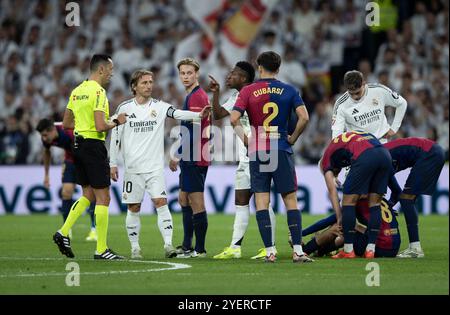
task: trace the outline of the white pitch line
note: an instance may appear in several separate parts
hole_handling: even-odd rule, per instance
[[[116,270],[97,272],[80,272],[80,275],[99,275],[116,274],[139,273],[154,272],[170,270],[185,269],[190,268],[193,266],[185,264],[155,261],[127,260],[119,260],[115,261],[109,261],[109,262],[117,263],[125,261],[128,262],[150,264],[159,264],[168,265],[171,267],[161,268],[148,269],[136,270]],[[0,260],[18,260],[41,261],[65,261],[69,262],[84,261],[94,261],[91,259],[84,259],[68,260],[65,258],[56,258],[34,257],[0,257]],[[52,276],[65,276],[69,273],[65,272],[64,273],[58,272],[48,272],[46,273],[30,273],[8,274],[0,274],[0,278],[17,277],[29,277]]]

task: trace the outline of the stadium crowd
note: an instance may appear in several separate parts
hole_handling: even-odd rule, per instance
[[[150,69],[155,75],[154,96],[181,108],[184,98],[184,90],[177,76],[176,61],[193,53],[189,41],[195,36],[202,33],[202,29],[180,6],[180,0],[95,0],[78,1],[81,12],[80,26],[66,27],[66,2],[57,0],[1,0],[0,5],[0,164],[36,164],[42,161],[42,143],[35,128],[39,119],[46,117],[61,121],[71,90],[89,75],[89,59],[93,53],[105,53],[111,55],[115,66],[115,73],[108,92],[112,112],[124,100],[132,96],[127,84],[131,73],[138,68]],[[248,60],[253,62],[257,54],[270,49],[284,56],[278,78],[299,88],[311,117],[310,123],[295,148],[297,163],[316,163],[331,137],[331,118],[334,101],[343,92],[342,77],[347,70],[358,69],[364,74],[368,83],[379,82],[400,93],[408,101],[408,109],[399,132],[398,137],[424,137],[436,140],[444,148],[448,161],[449,135],[449,17],[448,1],[442,0],[424,1],[382,0],[380,26],[366,26],[366,1],[358,0],[319,1],[315,0],[284,0],[278,2],[263,24],[257,36],[248,49]],[[212,74],[223,87],[223,101],[228,95],[225,86],[225,78],[233,64],[227,64],[220,51],[212,57],[207,50],[198,52],[196,57],[201,63],[201,86],[206,89],[208,84],[208,74]],[[229,1],[230,5],[224,15],[232,13],[243,1]],[[54,163],[62,163],[63,153],[55,150]],[[168,121],[167,133],[177,123]],[[383,14],[390,16],[384,20]]]

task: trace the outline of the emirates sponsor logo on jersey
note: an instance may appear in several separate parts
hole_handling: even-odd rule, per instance
[[[361,122],[368,119],[375,117],[378,117],[378,121],[379,120],[379,116],[382,114],[382,110],[381,109],[377,109],[369,112],[367,112],[361,115],[355,116],[354,117],[355,122]]]

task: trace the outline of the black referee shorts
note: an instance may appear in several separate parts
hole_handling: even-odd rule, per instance
[[[89,185],[94,188],[98,189],[105,188],[110,186],[110,170],[107,152],[104,141],[93,139],[84,139],[77,136],[74,146],[74,161],[75,167],[76,183],[83,186]]]

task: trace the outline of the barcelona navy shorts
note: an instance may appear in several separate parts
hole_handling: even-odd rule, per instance
[[[389,152],[386,148],[379,146],[364,151],[356,160],[351,163],[350,170],[344,183],[343,192],[345,194],[354,194],[361,195],[370,193],[385,194],[387,190],[387,186],[389,179],[392,174],[393,170],[391,157]]]
[[[410,173],[406,181],[403,191],[405,194],[418,195],[424,194],[425,195],[431,195],[435,192],[436,185],[445,162],[445,155],[443,150],[438,144],[434,144],[429,152],[423,152],[422,155],[411,169]]]
[[[272,179],[274,183],[276,193],[285,194],[293,192],[297,190],[297,179],[294,161],[292,153],[280,150],[275,150],[268,153],[264,151],[260,151],[250,154],[250,160],[251,192],[258,193],[270,192]]]
[[[180,168],[179,183],[181,191],[190,193],[197,192],[204,192],[205,184],[208,168],[207,166],[199,166],[194,163],[196,162],[186,162],[182,160],[180,162]]]
[[[365,252],[368,242],[368,237],[367,233],[364,233],[356,232],[354,238],[353,246],[355,254],[359,256],[363,256]],[[400,243],[396,241],[392,249],[389,249],[381,248],[377,246],[375,248],[375,257],[384,257],[389,258],[396,257],[399,251]]]
[[[73,162],[68,161],[64,161],[62,168],[62,183],[76,183],[75,168],[75,166]]]

